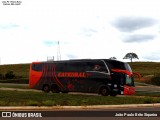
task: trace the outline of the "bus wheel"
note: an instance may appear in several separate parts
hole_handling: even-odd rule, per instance
[[[59,89],[57,85],[52,85],[51,88],[52,93],[59,93]]]
[[[43,90],[45,93],[49,93],[50,90],[49,85],[45,85],[43,86]]]
[[[109,94],[109,88],[107,87],[101,87],[99,93],[103,96],[108,96]]]

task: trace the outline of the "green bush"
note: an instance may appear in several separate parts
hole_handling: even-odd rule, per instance
[[[15,75],[13,71],[8,71],[5,75],[6,80],[7,79],[11,79],[15,78]]]
[[[29,79],[27,78],[22,77],[24,76],[20,76],[16,75],[13,71],[9,71],[4,74],[0,73],[0,83],[15,83],[24,84],[28,84],[29,83]]]
[[[151,84],[160,86],[160,76],[156,76],[151,79]]]
[[[4,75],[1,73],[0,74],[0,78],[1,80],[4,79]]]

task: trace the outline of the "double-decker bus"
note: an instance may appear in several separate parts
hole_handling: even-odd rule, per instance
[[[98,93],[103,96],[107,96],[109,95],[113,96],[120,95],[131,95],[135,93],[135,91],[133,75],[132,71],[128,63],[123,62],[115,60],[107,59],[80,59],[78,60],[71,60],[55,61],[37,62],[33,62],[30,66],[30,77],[29,84],[31,89],[35,89],[42,90],[45,92],[53,91],[51,92],[56,93],[63,92],[61,93],[74,92]]]

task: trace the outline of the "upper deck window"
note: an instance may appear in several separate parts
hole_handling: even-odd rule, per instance
[[[108,72],[108,71],[104,63],[105,62],[99,61],[72,61],[70,62],[60,63],[55,66],[57,66],[56,69],[58,71],[63,71],[74,72],[72,71],[80,72],[85,71],[83,72],[88,71],[97,71],[104,72]]]
[[[103,61],[89,61],[91,62],[86,62],[87,66],[86,67],[86,71],[95,71],[104,72],[108,73],[108,71]]]
[[[110,70],[115,69],[119,69],[126,70],[126,68],[123,62],[115,61],[107,61],[107,64]]]

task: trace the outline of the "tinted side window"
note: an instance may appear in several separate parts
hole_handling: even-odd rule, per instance
[[[108,61],[107,64],[110,70],[113,69],[121,69],[125,70],[125,68],[124,63],[115,61]]]
[[[63,63],[57,63],[56,67],[56,71],[70,72],[79,72],[86,71],[85,68],[85,63],[81,62],[67,62]]]
[[[104,72],[108,72],[108,71],[103,61],[90,61],[92,62],[87,62],[87,66],[86,70],[89,71],[97,71]]]
[[[67,69],[67,63],[56,63],[56,71],[66,71]]]
[[[83,72],[88,71],[97,71],[104,72],[108,72],[108,71],[104,63],[105,62],[99,61],[83,61],[81,62],[77,61],[75,62],[71,62],[59,63],[56,65],[56,69],[57,71],[72,72],[81,72],[85,71]]]
[[[75,72],[74,71],[78,72],[87,71],[85,69],[86,63],[84,62],[70,62],[68,63],[67,64],[67,70],[71,72]]]
[[[32,70],[37,71],[42,71],[42,64],[40,63],[41,64],[35,63],[37,64],[32,64]]]

